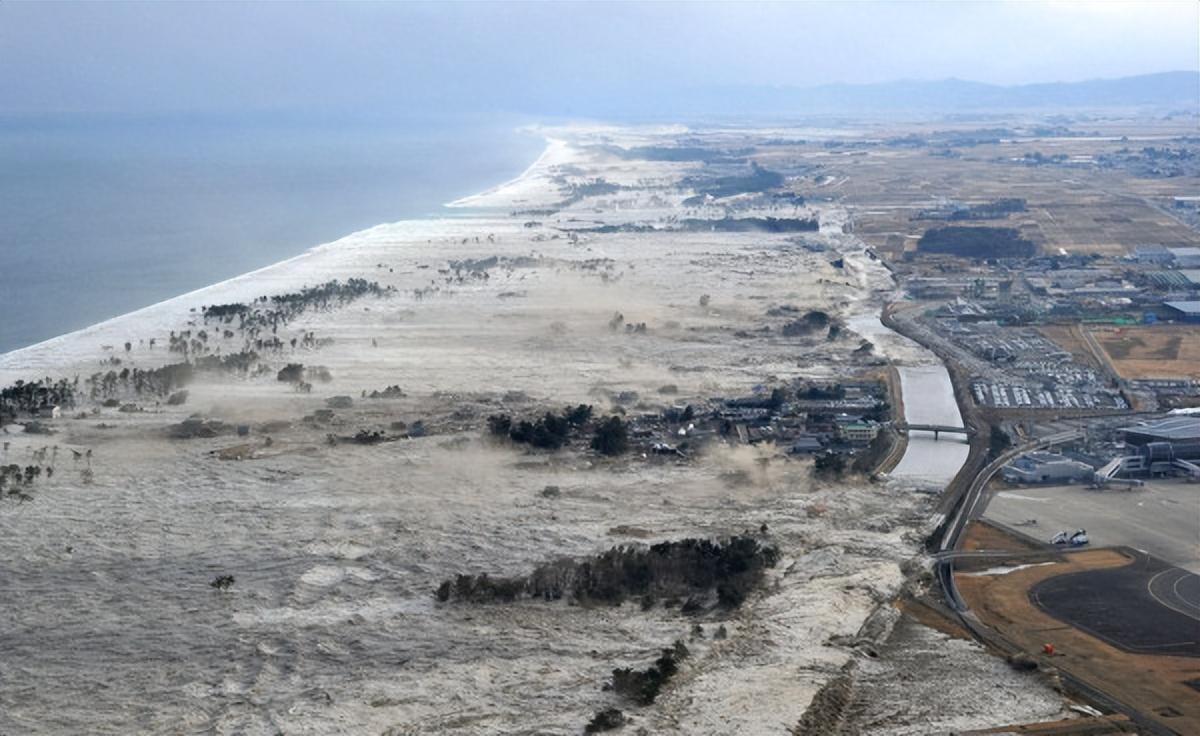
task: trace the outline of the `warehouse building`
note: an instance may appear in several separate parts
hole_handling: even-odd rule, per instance
[[[1168,249],[1172,256],[1175,267],[1183,269],[1200,268],[1200,247],[1174,247]]]
[[[1164,305],[1172,317],[1179,320],[1189,322],[1200,322],[1200,301],[1167,301]]]
[[[1135,247],[1133,257],[1137,262],[1147,264],[1171,264],[1174,260],[1174,255],[1164,245],[1141,245]]]

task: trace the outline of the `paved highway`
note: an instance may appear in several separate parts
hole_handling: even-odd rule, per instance
[[[937,564],[936,573],[946,595],[946,600],[953,610],[961,614],[968,611],[968,606],[958,592],[953,579],[953,556],[945,554],[957,551],[962,531],[971,519],[976,518],[986,504],[980,505],[985,496],[984,489],[995,473],[1018,456],[1027,452],[1045,448],[1080,438],[1083,434],[1078,430],[1068,430],[1009,450],[990,463],[977,475],[968,488],[943,536],[938,552],[942,555]]]

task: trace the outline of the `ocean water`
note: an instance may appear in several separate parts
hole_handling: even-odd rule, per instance
[[[536,158],[544,142],[516,130],[523,121],[510,119],[441,119],[364,125],[231,121],[202,122],[83,120],[0,121],[0,353],[23,347],[298,254],[311,247],[379,223],[436,215],[455,215],[442,204],[515,177]]]

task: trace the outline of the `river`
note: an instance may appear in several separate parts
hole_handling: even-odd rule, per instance
[[[951,380],[944,364],[898,367],[903,398],[905,421],[910,424],[926,424],[963,427],[963,421],[955,399]],[[942,434],[935,440],[932,432],[911,431],[903,458],[892,472],[891,477],[909,481],[919,486],[940,490],[953,479],[967,459],[969,447],[964,438]]]
[[[894,277],[881,262],[856,251],[843,251],[847,272],[857,278],[863,294],[875,294],[870,298],[864,297],[861,304],[863,311],[848,320],[848,327],[872,342],[877,352],[887,357],[897,369],[900,380],[905,423],[964,427],[948,371],[938,357],[926,348],[883,324],[878,316],[879,292],[895,291]],[[905,455],[891,473],[892,478],[928,491],[942,491],[957,474],[967,459],[969,448],[964,437],[940,435],[936,441],[932,432],[914,431],[909,434]],[[895,299],[900,295],[892,293],[882,298]]]

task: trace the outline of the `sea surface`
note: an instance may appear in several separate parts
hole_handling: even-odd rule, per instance
[[[545,143],[535,136],[517,132],[523,121],[510,118],[409,120],[373,123],[201,120],[56,119],[0,120],[0,353],[23,347],[294,256],[311,247],[380,223],[437,215],[454,216],[442,204],[516,177],[535,159]]]

